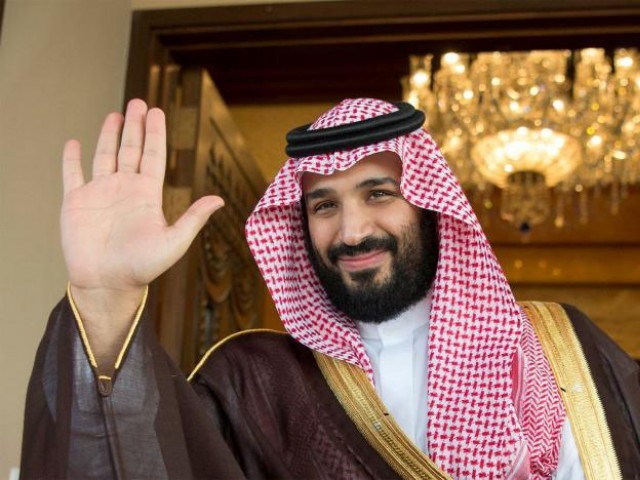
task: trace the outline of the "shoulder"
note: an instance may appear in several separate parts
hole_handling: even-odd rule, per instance
[[[522,302],[520,304],[528,314],[528,318],[530,322],[534,322],[535,316],[530,316],[531,309],[525,307],[533,305],[543,306],[549,308],[558,307],[565,313],[570,325],[582,348],[584,354],[590,359],[597,357],[603,357],[602,360],[632,369],[637,371],[638,364],[619,346],[586,314],[574,305],[562,303],[560,304],[548,302]],[[552,321],[557,322],[560,318],[553,318]]]
[[[574,306],[566,304],[561,304],[570,319],[575,332],[583,345],[583,348],[595,348],[599,353],[610,361],[619,365],[623,365],[637,372],[638,364],[628,354],[593,321],[584,313]]]
[[[637,361],[632,358],[592,321],[573,305],[562,305],[570,319],[574,330],[579,340],[592,377],[602,403],[612,436],[623,470],[623,478],[636,478],[632,475],[640,466],[640,445],[638,441],[640,430],[640,369]]]
[[[210,372],[251,369],[256,367],[262,370],[271,366],[272,368],[282,363],[288,363],[301,353],[306,348],[299,344],[287,333],[268,329],[252,329],[238,332],[223,339],[210,348],[201,359],[189,377],[189,381],[200,375],[206,375]]]
[[[568,321],[578,337],[581,339],[586,336],[597,339],[595,340],[606,339],[612,341],[585,313],[575,306],[570,304],[550,302],[529,301],[525,302],[519,302],[519,304],[526,314],[529,322],[543,322],[545,318],[551,323],[556,324],[560,321]]]
[[[528,318],[529,322],[543,322],[545,318],[552,323],[556,323],[566,317],[574,328],[584,328],[595,329],[604,334],[590,319],[586,314],[573,305],[561,303],[532,301],[517,302]]]
[[[574,305],[561,303],[560,305],[566,313],[571,323],[576,334],[583,344],[588,339],[598,345],[604,345],[616,349],[620,349],[615,343],[603,330],[599,328],[595,322],[591,320],[588,316]]]
[[[593,325],[595,328],[595,325],[591,319],[583,312],[577,307],[573,305],[569,304],[562,303],[558,305],[560,305],[566,313],[570,320],[571,320],[572,324],[579,323]]]

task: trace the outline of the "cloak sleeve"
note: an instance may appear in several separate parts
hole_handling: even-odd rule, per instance
[[[637,363],[632,359],[583,313],[573,306],[564,304],[563,307],[568,314],[585,355],[593,379],[598,389],[621,468],[622,478],[629,479],[640,479],[640,370]]]
[[[158,344],[145,311],[126,352],[124,359],[114,377],[113,388],[100,390],[82,343],[69,301],[66,296],[53,310],[37,354],[27,393],[21,463],[22,478],[217,478],[244,478],[243,474],[219,432],[215,419],[205,412],[200,401],[182,374]]]

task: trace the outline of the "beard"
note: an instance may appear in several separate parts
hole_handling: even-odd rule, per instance
[[[378,237],[368,237],[355,246],[340,244],[330,247],[327,252],[328,264],[312,244],[305,219],[305,244],[310,261],[331,303],[354,320],[378,324],[395,317],[423,298],[431,287],[437,271],[438,253],[437,213],[429,210],[423,210],[418,225],[408,225],[403,228],[398,238],[390,234]],[[387,250],[392,258],[389,274],[385,278],[377,280],[380,268],[365,269],[347,273],[350,282],[346,282],[337,264],[339,257],[363,254],[377,250]]]

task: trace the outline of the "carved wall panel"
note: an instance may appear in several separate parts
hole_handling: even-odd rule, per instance
[[[266,288],[247,246],[244,234],[244,224],[266,185],[224,103],[207,73],[202,69],[182,69],[170,63],[150,72],[157,93],[149,96],[167,112],[168,136],[168,160],[164,194],[164,210],[168,223],[174,223],[192,202],[205,195],[220,195],[226,204],[212,216],[185,256],[154,283],[152,291],[152,312],[161,344],[187,373],[207,349],[224,337],[240,330],[261,326],[263,314],[269,303],[265,301]]]
[[[201,253],[197,282],[198,314],[197,322],[198,328],[195,350],[198,356],[204,354],[208,347],[224,337],[237,331],[260,326],[264,287],[258,270],[247,246],[244,234],[244,224],[257,200],[245,183],[226,144],[220,139],[210,147],[205,180],[205,192],[219,195],[225,199],[225,208],[212,217],[203,230],[200,243]]]

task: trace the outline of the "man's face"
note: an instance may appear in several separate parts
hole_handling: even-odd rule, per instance
[[[389,319],[405,310],[424,296],[432,283],[436,271],[438,242],[435,213],[417,208],[407,202],[400,194],[401,162],[395,153],[382,152],[364,158],[350,169],[327,176],[310,173],[303,174],[302,185],[306,216],[308,220],[308,248],[311,262],[332,303],[353,319],[377,323]]]

